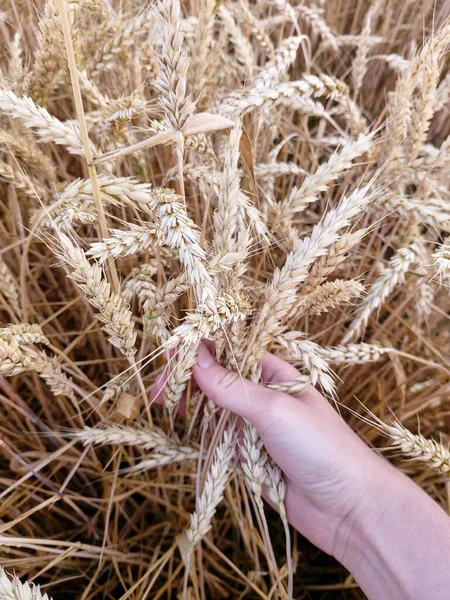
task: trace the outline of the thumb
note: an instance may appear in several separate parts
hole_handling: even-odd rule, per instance
[[[199,345],[197,363],[194,368],[194,378],[201,390],[218,405],[246,419],[258,428],[268,416],[268,408],[273,406],[280,394],[261,385],[257,385],[241,377],[238,373],[232,372],[217,363],[204,342]]]

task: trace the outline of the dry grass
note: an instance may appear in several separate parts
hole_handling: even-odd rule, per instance
[[[381,451],[390,438],[390,457],[443,506],[448,508],[450,355],[448,330],[450,266],[450,188],[448,182],[450,146],[449,2],[333,0],[327,2],[200,0],[192,3],[84,0],[9,0],[0,13],[0,415],[0,565],[0,598],[154,599],[259,598],[363,598],[346,571],[289,530],[283,505],[285,489],[282,474],[267,456],[255,430],[245,425],[239,451],[248,460],[238,463],[233,417],[220,412],[190,382],[200,339],[214,338],[220,362],[258,382],[258,359],[270,348],[300,368],[299,379],[275,387],[295,393],[311,382],[351,411],[340,410],[365,441]],[[149,405],[148,390],[165,370],[167,377],[165,405]],[[280,515],[265,506],[260,492],[264,484]]]

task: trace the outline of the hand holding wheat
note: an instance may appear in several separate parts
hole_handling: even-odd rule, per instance
[[[199,347],[197,364],[194,369],[194,377],[201,390],[218,405],[240,416],[256,428],[269,455],[283,472],[286,486],[284,504],[289,523],[316,545],[342,562],[353,574],[363,590],[371,600],[390,598],[406,599],[421,597],[446,598],[450,577],[446,568],[450,555],[450,519],[420,488],[365,445],[317,390],[308,386],[294,396],[247,381],[219,365],[203,342]],[[274,355],[268,354],[261,361],[263,381],[275,389],[278,384],[299,379],[299,374],[295,368]],[[269,502],[274,500],[270,492],[271,482],[267,481]]]

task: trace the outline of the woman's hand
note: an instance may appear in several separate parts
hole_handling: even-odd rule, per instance
[[[351,571],[368,598],[375,600],[447,599],[450,594],[450,520],[441,508],[416,485],[366,446],[346,424],[321,394],[311,387],[294,397],[244,380],[217,364],[206,345],[202,344],[199,349],[198,362],[194,370],[195,380],[204,393],[220,406],[250,421],[259,433],[268,452],[284,473],[287,489],[285,502],[288,519],[295,528],[321,549],[333,555]],[[296,379],[299,374],[294,368],[275,356],[267,354],[262,361],[262,375],[265,382],[282,383]]]
[[[202,344],[199,349],[198,362],[194,370],[195,380],[204,393],[218,405],[231,411],[250,421],[259,433],[268,452],[284,473],[287,490],[285,502],[289,522],[312,542],[326,552],[335,555],[342,560],[352,522],[356,522],[359,512],[374,520],[377,516],[365,500],[372,492],[373,475],[381,471],[391,474],[392,467],[368,448],[351,430],[323,396],[310,386],[295,397],[246,381],[217,364],[206,345]],[[280,383],[294,380],[299,374],[297,370],[274,355],[268,354],[262,359],[262,377],[264,382]],[[383,511],[382,504],[375,511]]]

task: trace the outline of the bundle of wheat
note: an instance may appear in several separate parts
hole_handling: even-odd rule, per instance
[[[388,455],[442,505],[447,506],[449,452],[444,440],[450,375],[448,353],[450,190],[448,179],[450,77],[448,69],[449,2],[344,1],[202,0],[190,3],[162,0],[153,5],[135,0],[10,0],[0,13],[0,283],[0,563],[0,599],[115,598],[291,598],[364,597],[346,571],[290,531],[285,510],[283,473],[270,461],[256,431],[247,422],[238,436],[236,418],[220,410],[191,383],[199,345],[205,337],[213,340],[220,363],[260,383],[259,359],[272,350],[299,368],[299,378],[270,386],[289,394],[315,384],[333,401],[339,400],[343,416],[366,441],[381,450],[389,437],[396,452]],[[149,391],[162,374],[165,382],[157,403],[150,403]],[[278,514],[262,502],[263,485]],[[420,416],[421,433],[411,432]]]

